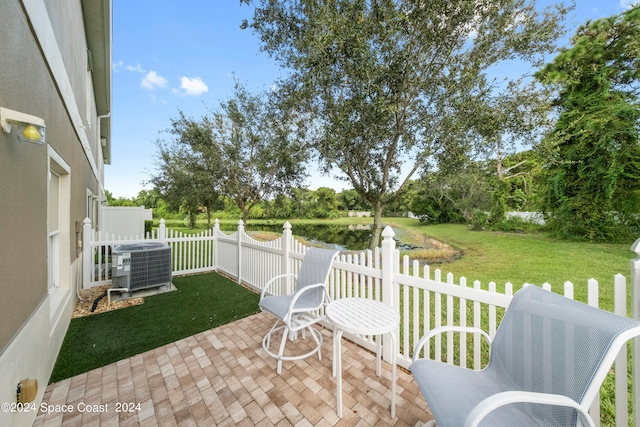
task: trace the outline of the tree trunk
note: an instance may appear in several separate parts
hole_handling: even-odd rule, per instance
[[[374,221],[371,239],[370,248],[373,252],[377,246],[378,247],[380,243],[380,238],[382,230],[382,213],[383,207],[381,203],[376,203],[373,208],[374,214]]]
[[[237,200],[237,205],[241,212],[243,222],[246,224],[248,220],[249,214],[249,208],[247,207],[247,203],[244,202],[244,200]]]

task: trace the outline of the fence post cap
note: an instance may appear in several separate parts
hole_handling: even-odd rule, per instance
[[[160,223],[161,224],[165,224],[165,222],[164,218],[161,218]]]
[[[639,238],[632,244],[630,249],[639,255],[640,255],[640,238]]]
[[[89,217],[86,217],[83,221],[83,225],[90,225],[91,223],[91,221]]]
[[[390,226],[386,226],[383,231],[382,234],[382,235],[385,239],[392,238],[396,235],[395,234],[393,230]]]
[[[283,228],[286,230],[290,230],[292,226],[291,225],[289,221],[287,221],[283,224]]]

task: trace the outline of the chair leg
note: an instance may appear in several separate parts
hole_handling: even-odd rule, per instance
[[[322,347],[322,338],[317,331],[313,330],[311,325],[304,329],[309,329],[309,333],[313,338],[316,343],[317,350],[318,354],[318,358],[320,362],[322,359],[321,351]]]
[[[270,346],[272,333],[276,330],[277,327],[280,322],[280,320],[276,320],[276,321],[270,331],[265,336],[263,340],[263,347],[267,351]]]
[[[308,329],[316,344],[314,349],[304,354],[295,356],[285,356],[284,351],[287,340],[297,336],[298,331],[291,331],[284,322],[278,319],[268,333],[264,337],[262,341],[263,348],[267,354],[277,360],[277,374],[281,374],[282,366],[282,362],[285,360],[300,360],[313,355],[314,353],[318,353],[319,360],[321,360],[321,355],[322,337],[320,333],[315,331],[310,325],[302,329],[300,333],[304,335],[304,329]],[[277,354],[270,350],[272,334],[281,329],[283,334]]]
[[[285,346],[290,330],[286,327],[285,327],[279,349],[277,361],[277,367],[276,371],[279,376],[281,374],[284,351]]]

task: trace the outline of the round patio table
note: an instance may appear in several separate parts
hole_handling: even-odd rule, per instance
[[[395,419],[396,381],[396,362],[398,341],[396,336],[396,332],[399,324],[399,314],[389,306],[381,302],[364,298],[342,298],[331,302],[326,309],[326,316],[334,326],[333,337],[333,376],[337,376],[337,415],[342,418],[342,361],[341,340],[343,332],[347,332],[360,335],[377,336],[377,359],[376,374],[380,377],[381,369],[381,336],[387,333],[390,337],[392,346],[391,353],[392,385],[391,394],[391,417]]]

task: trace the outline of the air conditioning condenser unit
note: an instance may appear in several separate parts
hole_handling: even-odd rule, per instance
[[[171,249],[169,245],[157,242],[125,244],[114,247],[112,251],[112,288],[128,289],[128,292],[144,289],[171,285]]]

